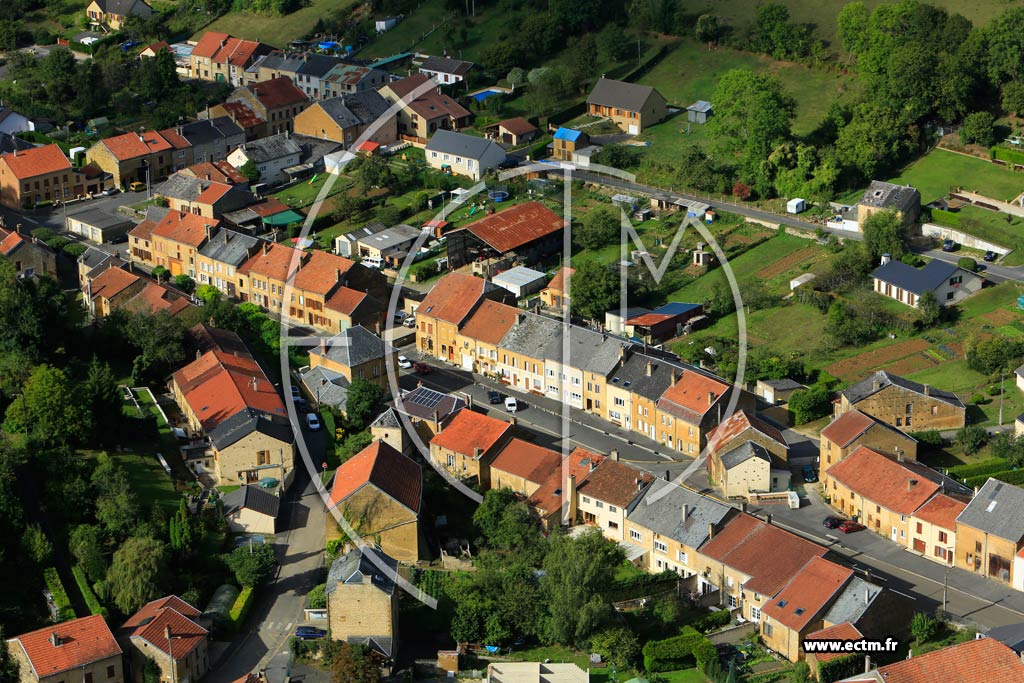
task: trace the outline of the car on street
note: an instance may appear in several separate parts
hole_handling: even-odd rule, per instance
[[[830,516],[825,518],[822,523],[825,528],[830,529],[836,529],[845,521],[840,518]]]
[[[415,316],[408,316],[402,323],[402,325],[407,328],[415,328],[416,325]]]
[[[982,259],[986,262],[993,262],[997,260],[998,256],[997,252],[991,251],[986,251]]]
[[[146,184],[139,181],[135,181],[129,184],[129,190],[133,192],[140,192],[146,190]]]
[[[942,251],[947,252],[951,252],[955,251],[957,246],[956,242],[951,239],[944,239],[942,246]]]
[[[99,193],[100,195],[105,196],[111,196],[116,194],[120,192],[120,189],[116,187],[112,187],[106,189]]]
[[[304,640],[310,640],[321,639],[327,636],[327,631],[324,629],[308,626],[297,626],[295,632],[295,637]]]
[[[487,393],[489,404],[494,405],[500,405],[503,401],[503,397],[501,393],[495,390],[489,390]]]
[[[422,374],[430,374],[431,370],[430,366],[425,363],[421,362],[417,362],[413,364],[413,369],[415,373]]]
[[[801,473],[803,480],[807,483],[813,483],[818,481],[818,477],[812,465],[806,465],[802,467]]]
[[[319,431],[321,428],[321,424],[318,415],[315,413],[308,413],[306,416],[306,425],[310,431]]]
[[[518,408],[518,402],[516,398],[512,397],[506,397],[504,401],[504,405],[507,412],[513,413],[517,412]]]
[[[413,366],[412,362],[406,357],[403,355],[399,355],[397,359],[398,366],[402,369],[411,369]]]
[[[294,384],[290,385],[291,396],[293,401],[296,401],[301,398],[301,394],[299,389],[297,385]]]
[[[851,520],[846,520],[839,524],[837,528],[845,534],[853,533],[865,529],[865,526]]]

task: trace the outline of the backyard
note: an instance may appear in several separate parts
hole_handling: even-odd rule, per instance
[[[1007,201],[1024,191],[1024,174],[1012,172],[1000,166],[981,159],[937,148],[907,167],[889,182],[911,185],[920,191],[923,205],[947,195],[953,187],[959,187],[997,199]],[[858,192],[854,197],[859,198],[862,192]]]
[[[310,0],[309,5],[284,16],[265,15],[244,11],[231,11],[196,33],[191,39],[196,40],[207,31],[222,31],[232,35],[262,42],[278,48],[287,48],[290,41],[301,38],[311,32],[319,19],[333,15],[342,14],[355,3],[351,0]]]

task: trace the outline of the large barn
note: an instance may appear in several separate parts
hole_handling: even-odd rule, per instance
[[[495,266],[501,271],[514,260],[526,266],[534,263],[541,257],[556,250],[560,246],[564,222],[563,218],[538,202],[531,201],[497,212],[471,224],[447,234],[447,248],[450,268],[455,269],[471,263],[484,263],[497,259],[505,261]]]

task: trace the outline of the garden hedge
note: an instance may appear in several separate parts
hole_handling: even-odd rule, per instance
[[[656,593],[663,592],[676,585],[679,580],[678,575],[670,571],[664,571],[657,574],[638,574],[622,580],[616,581],[606,589],[601,592],[602,597],[611,602],[635,599],[648,596]]]
[[[695,629],[703,633],[718,629],[727,625],[731,622],[731,613],[727,610],[720,610],[715,612],[711,612],[695,620],[692,625]]]
[[[688,668],[695,662],[703,670],[709,662],[717,658],[717,652],[714,646],[706,637],[691,626],[684,626],[680,635],[674,637],[656,641],[647,641],[642,650],[644,667],[647,672],[654,673]]]
[[[43,570],[44,581],[57,607],[58,613],[58,621],[64,621],[76,618],[76,614],[56,569],[53,567],[49,567]]]
[[[997,159],[1005,162],[1017,164],[1024,164],[1024,152],[1004,147],[994,147],[992,150],[993,156]]]
[[[1006,460],[1002,458],[992,458],[982,462],[959,465],[952,467],[948,469],[948,475],[958,479],[988,475],[1007,470],[1009,466]]]
[[[107,609],[100,603],[88,581],[81,567],[76,566],[72,568],[72,573],[76,583],[92,615],[99,615],[107,617],[108,613]]]
[[[856,675],[861,672],[863,665],[863,661],[860,655],[856,654],[850,654],[827,661],[818,663],[818,674],[817,678],[819,683],[829,683]]]
[[[965,484],[970,487],[982,487],[990,477],[1009,484],[1016,485],[1024,485],[1024,469],[1019,469],[1015,470],[1003,470],[988,474],[964,478]]]
[[[229,622],[231,630],[237,632],[246,618],[253,605],[255,596],[255,590],[251,587],[244,587],[240,592],[229,612]]]

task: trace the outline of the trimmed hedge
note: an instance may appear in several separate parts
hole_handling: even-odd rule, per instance
[[[731,613],[727,610],[720,610],[716,612],[711,612],[695,620],[692,625],[695,629],[703,633],[718,629],[727,625],[731,622]]]
[[[908,435],[917,440],[921,444],[936,448],[940,448],[944,445],[945,441],[941,435],[941,431],[934,429],[928,430],[908,432]]]
[[[61,581],[57,571],[54,567],[49,567],[43,570],[44,581],[58,609],[58,621],[64,621],[76,618],[76,614],[71,604],[65,589]]]
[[[617,581],[601,592],[602,597],[611,602],[635,599],[648,596],[652,594],[675,586],[679,580],[678,574],[670,571],[664,571],[657,574],[642,574],[634,575],[627,579]]]
[[[662,640],[650,641],[644,645],[642,652],[645,671],[652,673],[671,671],[689,667],[695,662],[703,670],[709,662],[718,658],[715,646],[703,635],[691,626],[684,626],[680,635]]]
[[[863,661],[860,655],[854,653],[843,656],[827,661],[818,663],[818,674],[817,678],[820,683],[829,683],[856,675],[861,672]]]
[[[230,630],[237,632],[245,620],[253,605],[255,596],[255,590],[251,587],[243,587],[231,608],[228,617]]]
[[[1010,163],[1019,164],[1024,164],[1024,152],[1004,147],[994,147],[992,150],[993,155],[996,159]]]
[[[1024,469],[1018,469],[1016,470],[1004,470],[995,472],[990,474],[968,477],[964,480],[966,485],[970,487],[982,487],[990,477],[1009,484],[1016,485],[1024,485]]]
[[[955,478],[960,479],[989,475],[1008,469],[1008,464],[1006,460],[1001,458],[992,458],[981,462],[954,466],[948,469],[948,475]]]
[[[72,567],[72,573],[76,583],[92,615],[100,615],[104,617],[108,617],[108,611],[98,600],[83,571],[79,566]]]

